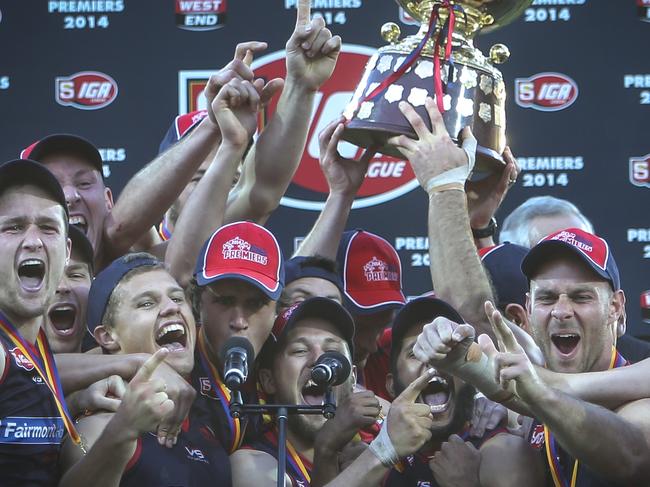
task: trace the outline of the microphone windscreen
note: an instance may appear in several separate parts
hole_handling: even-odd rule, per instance
[[[221,356],[224,360],[227,356],[230,349],[237,348],[241,348],[246,351],[247,359],[249,367],[254,363],[255,356],[253,347],[251,343],[247,338],[239,336],[233,336],[226,341],[222,347],[221,352]]]

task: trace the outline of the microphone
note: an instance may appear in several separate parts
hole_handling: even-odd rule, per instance
[[[318,359],[316,365],[312,368],[311,375],[312,380],[318,385],[336,386],[341,384],[349,377],[351,370],[351,365],[349,361],[343,354],[333,351],[322,354]]]
[[[232,391],[240,389],[246,381],[248,376],[249,366],[254,360],[254,353],[252,345],[248,339],[238,336],[234,336],[227,340],[223,346],[221,355],[224,360],[224,381],[227,387]]]

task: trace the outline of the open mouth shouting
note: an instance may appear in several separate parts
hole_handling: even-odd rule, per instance
[[[162,324],[158,329],[155,336],[155,343],[161,348],[166,348],[171,352],[176,352],[185,351],[187,344],[187,331],[183,321],[169,321]]]
[[[17,272],[21,287],[28,292],[36,292],[40,290],[43,284],[45,273],[45,263],[41,259],[35,258],[28,258],[18,263],[18,272]]]
[[[69,218],[69,224],[75,226],[81,230],[84,234],[85,235],[87,235],[88,227],[87,221],[85,217],[82,215],[71,215]]]
[[[433,414],[445,412],[449,408],[453,394],[453,388],[451,383],[446,379],[437,375],[432,377],[427,386],[421,393],[417,401],[426,404],[430,407]]]
[[[301,397],[301,403],[310,405],[315,406],[320,406],[324,404],[326,389],[326,385],[317,385],[310,377],[302,388],[300,393]]]
[[[56,303],[49,307],[48,314],[49,322],[51,323],[53,331],[58,335],[63,336],[69,336],[74,334],[77,314],[78,311],[76,306],[71,303]]]
[[[581,339],[580,335],[576,333],[566,332],[558,333],[551,334],[551,340],[557,352],[564,358],[572,358],[576,352]]]

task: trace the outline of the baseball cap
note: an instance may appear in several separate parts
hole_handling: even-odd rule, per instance
[[[304,256],[298,256],[290,259],[285,262],[285,285],[302,278],[320,278],[331,282],[340,289],[343,287],[339,276],[336,272],[329,271],[321,266],[310,263],[310,260],[314,259],[314,257]]]
[[[84,233],[76,225],[69,225],[69,237],[72,243],[72,252],[78,253],[80,255],[83,262],[88,264],[92,273],[94,270],[94,253],[92,245]]]
[[[5,162],[0,165],[0,193],[6,189],[15,185],[26,184],[34,185],[41,188],[54,198],[53,199],[63,207],[67,216],[69,216],[65,195],[56,177],[43,165],[31,159],[17,159]]]
[[[319,297],[314,297],[293,305],[285,310],[280,314],[276,318],[270,335],[267,341],[273,344],[280,343],[293,328],[301,321],[307,318],[320,318],[334,325],[341,332],[341,337],[345,339],[350,351],[350,355],[354,356],[354,347],[353,343],[354,335],[354,323],[352,318],[346,309],[335,301],[327,298]]]
[[[410,326],[423,322],[428,323],[440,315],[460,324],[465,322],[460,315],[452,306],[444,301],[437,298],[425,297],[421,297],[408,302],[399,310],[394,319],[392,327],[392,332],[391,355],[394,356],[398,353],[401,342]]]
[[[530,249],[525,247],[507,242],[502,244],[479,249],[479,255],[485,268],[489,274],[491,281],[496,292],[497,308],[504,310],[508,304],[515,303],[525,307],[526,295],[529,288],[528,280],[521,270],[522,261]]]
[[[127,273],[136,268],[144,266],[154,266],[160,264],[159,260],[147,254],[127,254],[115,260],[98,274],[93,281],[88,295],[87,312],[87,326],[90,333],[93,334],[96,327],[100,325],[112,293],[119,283]]]
[[[602,238],[578,228],[569,228],[551,234],[545,237],[531,249],[523,260],[521,268],[523,272],[529,280],[533,277],[538,267],[550,258],[558,255],[558,251],[568,251],[579,258],[600,276],[609,282],[614,290],[620,290],[620,277],[617,265],[606,241]]]
[[[176,116],[164,137],[159,146],[159,153],[162,153],[177,142],[198,125],[208,114],[207,110],[198,110]]]
[[[399,307],[406,302],[402,289],[401,274],[401,262],[395,249],[384,239],[376,235],[360,229],[344,232],[338,250],[337,261],[342,264],[342,276],[345,305],[355,314],[367,314]]]
[[[33,160],[40,161],[48,155],[63,152],[79,155],[96,169],[103,175],[103,162],[100,154],[97,148],[89,141],[81,136],[70,134],[53,134],[35,142],[21,151],[20,157],[24,158],[28,157]]]
[[[205,286],[219,280],[231,278],[240,279],[250,283],[258,288],[274,301],[278,299],[284,285],[284,267],[282,253],[278,243],[272,233],[263,227],[254,223],[241,221],[225,225],[216,230],[204,244],[198,257],[194,275],[199,286]]]

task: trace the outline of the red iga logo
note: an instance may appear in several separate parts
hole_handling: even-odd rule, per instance
[[[21,350],[16,347],[9,350],[14,359],[17,366],[27,371],[33,371],[34,367],[33,363],[25,356]]]
[[[196,31],[205,31],[214,30],[223,26],[226,20],[227,4],[227,0],[175,0],[175,17],[177,27],[187,30]]]
[[[629,177],[632,184],[639,187],[646,187],[650,188],[650,153],[640,157],[633,157],[629,159]]]
[[[552,72],[539,73],[529,78],[517,78],[515,81],[515,100],[518,105],[524,108],[531,108],[541,111],[558,111],[567,108],[574,103],[578,95],[578,87],[575,81],[563,74]]]
[[[641,293],[641,308],[643,309],[650,310],[650,290],[648,290]]]
[[[72,75],[68,77],[57,77],[55,81],[55,98],[58,103],[64,106],[71,106],[78,109],[87,110],[95,110],[103,108],[109,105],[116,99],[118,92],[118,88],[117,84],[113,78],[103,73],[94,71],[84,71]]]

